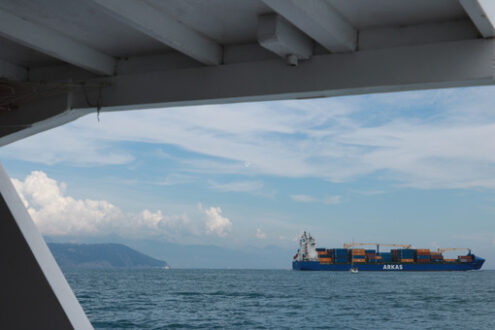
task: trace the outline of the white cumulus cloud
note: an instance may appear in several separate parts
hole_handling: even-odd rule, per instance
[[[231,230],[232,224],[230,220],[222,215],[222,209],[219,207],[215,207],[203,208],[201,204],[199,204],[199,208],[204,212],[207,218],[205,225],[206,225],[206,234],[215,234],[221,237],[225,237]]]
[[[38,171],[34,171],[22,181],[13,178],[13,184],[20,195],[29,213],[43,234],[50,235],[87,234],[96,234],[111,227],[112,223],[123,217],[121,210],[114,205],[104,200],[78,200],[65,195],[65,185],[57,183],[57,181],[48,177],[44,172]]]
[[[117,234],[123,237],[138,238],[162,237],[174,241],[178,241],[185,237],[192,237],[215,233],[219,236],[225,236],[231,229],[231,221],[223,216],[221,207],[211,207],[203,211],[206,216],[201,216],[191,219],[187,214],[177,215],[165,215],[161,210],[153,211],[146,209],[136,213],[122,211],[119,207],[105,200],[77,199],[66,194],[66,184],[58,182],[41,171],[32,171],[24,180],[12,179],[13,184],[32,218],[42,233],[49,236],[82,235],[94,236],[99,235]]]

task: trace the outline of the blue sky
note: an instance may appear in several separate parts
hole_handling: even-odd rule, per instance
[[[93,115],[1,148],[0,157],[43,235],[89,237],[114,234],[131,239],[147,238],[186,244],[211,244],[238,248],[271,245],[296,249],[295,237],[303,230],[311,231],[319,244],[329,247],[338,246],[347,241],[374,241],[413,244],[417,248],[469,247],[482,256],[495,259],[495,113],[493,105],[494,87],[477,87],[328,98],[172,108],[100,114],[100,121]]]

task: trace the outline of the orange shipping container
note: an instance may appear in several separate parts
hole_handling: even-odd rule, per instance
[[[445,262],[455,262],[458,260],[456,259],[444,259]]]
[[[365,255],[365,249],[352,249],[352,255]]]
[[[361,263],[365,262],[365,259],[352,259],[352,262],[357,263]]]
[[[332,262],[332,258],[320,258],[319,260],[320,264],[330,263]]]
[[[318,255],[328,254],[327,253],[326,251],[317,251]]]
[[[417,253],[419,254],[420,253],[430,253],[430,250],[428,249],[417,249]]]
[[[401,259],[400,261],[404,263],[413,262],[414,262],[414,259]]]

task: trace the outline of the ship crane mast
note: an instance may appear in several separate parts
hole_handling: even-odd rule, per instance
[[[375,245],[377,249],[377,253],[379,253],[379,250],[380,246],[386,246],[401,247],[407,249],[411,248],[413,246],[409,244],[394,244],[374,243],[344,243],[344,248],[347,249],[354,246],[364,246]]]

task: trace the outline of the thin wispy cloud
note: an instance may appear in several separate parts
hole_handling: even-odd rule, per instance
[[[295,194],[297,195],[292,195],[290,196],[293,201],[305,203],[314,202],[317,200],[313,197],[308,195],[302,194]]]
[[[173,173],[168,175],[167,174],[166,178],[157,182],[158,185],[169,186],[177,185],[182,184],[186,184],[190,183],[195,182],[196,178],[190,175],[188,175],[177,173]]]
[[[384,194],[386,192],[384,190],[380,190],[377,189],[373,190],[352,190],[350,191],[356,194],[367,196],[371,196],[380,195]]]
[[[102,123],[98,125],[93,117],[86,117],[63,127],[19,142],[0,151],[1,157],[50,164],[65,162],[86,166],[129,163],[135,160],[134,150],[121,147],[126,142],[172,145],[195,155],[187,157],[172,156],[180,164],[182,172],[252,175],[268,175],[293,178],[312,177],[334,182],[347,182],[380,172],[380,179],[391,181],[397,185],[425,189],[462,188],[494,188],[495,146],[495,116],[491,110],[493,88],[479,88],[399,93],[313,100],[255,103],[174,108],[161,110],[102,114]]]
[[[238,181],[223,183],[213,181],[209,181],[209,184],[212,189],[225,192],[256,192],[262,189],[264,185],[262,181]]]
[[[50,165],[64,163],[83,167],[90,166],[121,165],[130,163],[136,159],[132,153],[118,146],[112,141],[105,140],[96,135],[86,134],[85,128],[80,126],[76,123],[72,123],[36,135],[19,141],[12,145],[2,147],[0,153],[3,158],[20,160],[34,162],[39,164]]]
[[[293,201],[303,203],[323,203],[329,205],[334,205],[339,204],[343,201],[340,195],[325,196],[321,198],[316,197],[304,194],[294,194],[296,195],[291,195],[290,197]]]
[[[341,196],[335,195],[333,196],[327,196],[322,199],[322,202],[325,204],[333,205],[340,204],[342,199]]]

